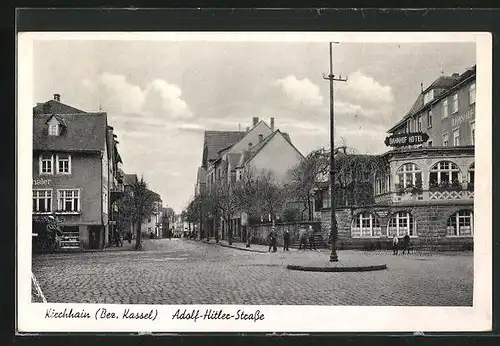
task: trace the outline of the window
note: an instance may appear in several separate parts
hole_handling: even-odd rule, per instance
[[[468,182],[474,184],[475,174],[475,165],[473,162],[469,168],[468,175]]]
[[[431,167],[430,171],[429,180],[429,187],[433,187],[437,186],[441,184],[453,184],[451,183],[459,184],[460,182],[461,173],[458,167],[455,163],[448,161],[440,161]]]
[[[381,232],[380,224],[378,219],[370,213],[366,212],[362,212],[353,219],[351,227],[351,231],[352,237],[376,237],[380,236]]]
[[[391,237],[396,236],[401,237],[407,234],[411,237],[416,237],[417,235],[416,228],[416,224],[414,219],[412,215],[408,212],[398,212],[393,215],[389,221],[388,226],[388,236]]]
[[[444,133],[442,136],[442,145],[446,147],[448,146],[448,133]]]
[[[458,95],[456,92],[453,96],[452,110],[452,114],[453,114],[458,112]]]
[[[80,198],[78,189],[74,189],[70,190],[58,190],[58,210],[64,212],[80,212]]]
[[[39,174],[53,174],[53,155],[49,154],[41,154],[39,158]]]
[[[443,101],[442,106],[442,117],[443,119],[448,117],[448,100],[446,97]]]
[[[447,224],[447,236],[472,236],[474,227],[473,216],[473,212],[470,210],[463,210],[456,213],[449,217]]]
[[[53,136],[57,136],[59,133],[59,125],[56,123],[51,123],[53,124],[49,124],[49,126],[48,131],[49,135]]]
[[[60,154],[56,155],[56,162],[57,173],[60,174],[71,174],[71,156],[68,154]]]
[[[456,146],[460,146],[460,133],[459,129],[457,129],[453,131],[453,145]]]
[[[428,128],[431,128],[432,126],[432,109],[429,109],[427,112],[427,120]]]
[[[41,213],[44,212],[51,212],[52,210],[52,190],[33,190],[33,212],[37,212]]]
[[[433,146],[433,142],[434,141],[430,140],[428,142],[428,147],[432,147]]]
[[[434,99],[434,89],[433,89],[428,92],[424,94],[424,104],[426,104]]]
[[[477,84],[473,83],[469,86],[469,101],[470,105],[475,104],[476,100],[476,85]]]
[[[323,200],[322,207],[325,208],[330,208],[331,206],[331,193],[330,189],[326,189],[328,190],[324,190],[322,194]]]
[[[396,183],[399,187],[404,188],[411,186],[415,186],[422,183],[422,173],[419,167],[415,164],[411,163],[408,163],[401,166],[398,170],[396,176]]]
[[[475,122],[471,122],[470,124],[471,138],[471,144],[474,145],[475,145]]]
[[[420,114],[417,118],[417,124],[416,129],[417,127],[417,132],[421,132],[422,130],[422,117]]]

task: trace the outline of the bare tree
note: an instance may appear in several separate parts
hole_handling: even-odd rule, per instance
[[[120,201],[119,209],[121,214],[120,216],[122,220],[121,222],[131,222],[135,228],[136,234],[136,243],[135,250],[142,250],[141,237],[141,223],[150,216],[155,210],[155,203],[158,199],[157,195],[147,188],[147,184],[141,176],[141,179],[131,185],[131,193],[126,194]]]

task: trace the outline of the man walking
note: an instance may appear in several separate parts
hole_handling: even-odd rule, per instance
[[[306,232],[307,233],[306,229],[302,226],[299,230],[299,250],[303,249],[305,250],[306,248],[307,236]]]
[[[309,246],[311,251],[312,251],[314,247],[314,250],[317,250],[315,245],[314,238],[314,232],[312,227],[310,224],[309,229],[308,235],[309,241]]]
[[[276,232],[274,228],[274,226],[271,230],[271,231],[269,234],[269,248],[268,252],[271,251],[272,248],[274,253],[275,252],[277,251],[276,244]]]
[[[284,232],[283,239],[284,240],[283,251],[289,251],[289,248],[290,234],[288,229],[287,228]]]

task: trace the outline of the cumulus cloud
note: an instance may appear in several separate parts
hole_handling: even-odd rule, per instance
[[[306,78],[300,79],[293,75],[288,75],[287,77],[277,80],[276,83],[286,95],[290,99],[297,103],[302,104],[308,106],[321,106],[323,102],[323,98],[320,92],[320,88],[316,85]]]
[[[127,79],[125,75],[107,73],[103,73],[95,82],[88,79],[82,79],[82,85],[88,89],[92,89],[97,93],[102,108],[110,113],[122,115],[131,114],[138,114],[175,119],[188,118],[192,117],[192,113],[185,100],[182,99],[182,91],[178,86],[161,79],[156,79],[152,81],[143,88]]]

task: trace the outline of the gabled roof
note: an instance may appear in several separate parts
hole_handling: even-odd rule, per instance
[[[88,113],[84,111],[54,100],[49,100],[48,102],[42,103],[37,104],[37,106],[33,107],[33,114],[69,114],[84,113]]]
[[[246,163],[253,159],[271,140],[275,136],[279,134],[302,156],[303,157],[302,153],[291,143],[290,138],[288,134],[284,134],[278,129],[264,139],[259,143],[253,147],[249,151],[245,150],[239,162],[237,167],[242,167]]]
[[[53,114],[52,116],[47,119],[46,123],[47,123],[53,118],[54,118],[62,125],[66,127],[67,126],[65,120],[61,117],[56,114]]]
[[[103,151],[106,144],[106,131],[107,117],[106,113],[80,113],[76,114],[58,114],[57,116],[63,120],[66,125],[57,137],[48,135],[48,129],[46,123],[49,118],[53,117],[53,114],[33,114],[33,150],[48,150],[74,152],[72,151],[92,152]]]
[[[206,161],[217,159],[219,151],[228,147],[234,144],[240,140],[245,136],[246,132],[234,131],[205,131],[204,136],[204,145],[207,149],[206,157]]]
[[[445,97],[450,94],[462,85],[462,83],[474,77],[475,79],[476,71],[476,64],[465,71],[465,72],[458,76],[441,76],[434,81],[431,85],[418,95],[416,100],[410,109],[403,118],[399,121],[386,132],[390,133],[402,125],[409,118],[423,110],[425,108],[438,102]],[[424,104],[424,94],[432,89],[440,89],[442,92],[435,96],[434,99],[426,104]]]

